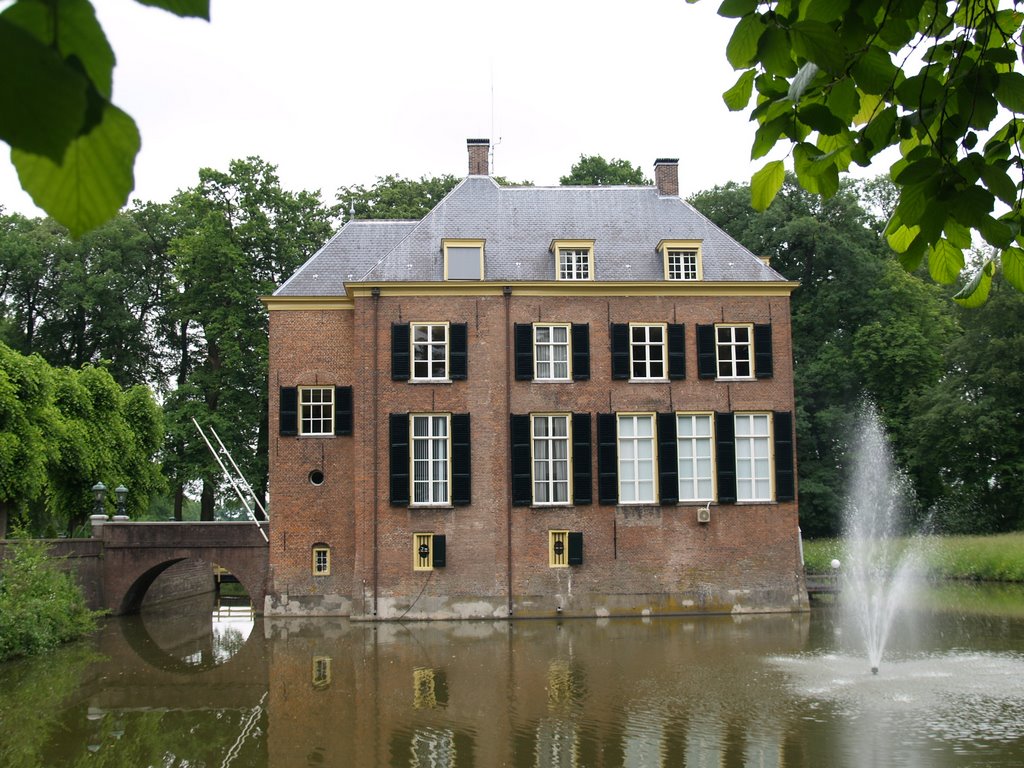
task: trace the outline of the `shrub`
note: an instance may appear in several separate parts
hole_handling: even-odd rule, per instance
[[[27,539],[15,539],[9,545],[13,551],[8,553],[8,558],[0,562],[0,661],[17,656],[35,654],[80,637],[94,630],[98,614],[87,607],[83,594],[71,575],[61,571],[57,562],[49,555],[46,543]]]

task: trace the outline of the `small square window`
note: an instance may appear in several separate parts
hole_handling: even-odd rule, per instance
[[[718,379],[748,379],[753,377],[752,336],[752,327],[748,325],[715,325],[717,368]]]
[[[666,326],[662,324],[652,325],[630,324],[630,348],[631,380],[664,380],[666,376]]]
[[[534,381],[570,381],[570,329],[568,325],[534,325]]]
[[[323,576],[330,575],[330,548],[326,546],[314,546],[312,552],[312,572],[314,576]]]
[[[562,281],[594,280],[593,254],[594,246],[594,241],[588,240],[556,240],[552,242],[551,250],[556,256],[556,279]]]
[[[449,355],[449,324],[435,324],[413,323],[410,326],[412,353],[412,381],[447,381],[449,377],[448,363]]]
[[[702,279],[702,244],[700,240],[682,241],[663,241],[658,244],[658,250],[662,252],[664,260],[665,279],[669,281],[697,281]]]
[[[300,395],[300,435],[334,435],[334,395],[335,391],[333,387],[301,387],[299,391]]]
[[[483,272],[484,240],[443,240],[444,260],[444,275],[446,280],[483,280]]]

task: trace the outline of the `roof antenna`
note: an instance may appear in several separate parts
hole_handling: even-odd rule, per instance
[[[497,145],[501,143],[501,137],[497,137],[497,141],[493,141],[495,134],[495,120],[494,115],[495,111],[494,80],[494,74],[493,57],[490,63],[490,79],[491,113],[491,127],[490,136],[492,140],[489,147],[489,162],[490,174],[492,177],[496,175],[495,151]]]

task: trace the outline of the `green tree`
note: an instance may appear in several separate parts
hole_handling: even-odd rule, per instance
[[[899,195],[884,234],[906,268],[914,271],[926,258],[929,274],[939,283],[954,283],[962,273],[974,232],[1000,253],[979,268],[957,298],[971,306],[984,302],[998,263],[1007,282],[1024,291],[1024,254],[1022,234],[1024,185],[1020,172],[1024,77],[1017,69],[1024,13],[997,0],[958,0],[952,3],[930,3],[914,0],[724,0],[718,14],[738,20],[725,54],[741,76],[723,96],[730,109],[743,110],[755,98],[751,119],[758,124],[751,152],[753,159],[766,157],[778,143],[789,144],[793,170],[804,189],[828,197],[839,191],[839,176],[853,163],[866,167],[883,151],[898,146],[900,156],[889,169]],[[764,211],[784,185],[785,161],[773,159],[755,173],[750,184],[754,208]]]
[[[988,533],[1024,529],[1024,430],[1021,425],[1020,403],[1024,400],[1024,295],[996,285],[984,312],[961,310],[958,318],[963,331],[951,344],[946,356],[944,376],[919,395],[919,406],[913,414],[911,428],[918,438],[909,455],[915,473],[926,480],[919,491],[925,504],[933,510],[934,524],[942,531],[963,533]]]
[[[105,369],[86,365],[80,369],[63,368],[55,369],[54,403],[58,416],[50,438],[54,444],[54,454],[48,464],[45,503],[49,524],[73,534],[84,526],[93,507],[90,489],[98,481],[103,481],[110,489],[123,483],[129,490],[126,511],[136,515],[148,508],[150,497],[164,488],[165,483],[155,458],[161,446],[163,434],[161,413],[148,388],[139,385],[124,392]],[[34,524],[38,530],[43,504],[38,501]]]
[[[338,189],[337,198],[347,220],[352,217],[352,210],[356,219],[421,219],[462,180],[452,175],[433,177],[422,176],[419,180],[405,179],[396,174],[379,177],[369,188],[362,185],[345,186]]]
[[[159,326],[162,321],[165,296],[170,287],[170,267],[167,251],[170,228],[165,206],[136,204],[78,240],[73,240],[66,229],[50,219],[30,219],[17,215],[0,217],[0,299],[3,315],[0,338],[23,353],[40,353],[51,365],[77,367],[102,361],[122,387],[144,382],[159,386],[166,378]]]
[[[847,455],[855,429],[858,402],[866,394],[876,401],[904,461],[918,438],[906,425],[916,403],[915,394],[939,378],[943,368],[942,352],[953,331],[948,308],[936,287],[906,275],[874,228],[878,220],[860,206],[857,185],[847,185],[827,201],[805,191],[792,179],[788,179],[773,206],[761,214],[751,208],[749,187],[732,183],[691,197],[691,203],[758,255],[770,257],[771,265],[786,277],[802,283],[792,297],[792,325],[800,483],[801,524],[807,536],[832,535],[840,531],[840,514],[846,482]]]
[[[11,157],[23,188],[31,195],[36,204],[69,229],[75,238],[110,218],[125,204],[134,185],[133,165],[140,146],[139,134],[133,119],[111,102],[115,56],[89,0],[16,0],[0,12],[0,70],[4,86],[0,88],[0,138],[11,147]],[[137,0],[144,5],[159,7],[181,16],[209,18],[209,0]]]
[[[52,369],[37,355],[25,357],[0,342],[0,539],[5,538],[10,518],[26,516],[30,500],[38,499],[47,483],[47,466],[55,454],[55,447],[51,438],[58,419],[58,414],[53,405],[54,382]]]
[[[560,185],[580,185],[601,186],[624,185],[647,185],[651,183],[643,174],[642,170],[638,167],[634,167],[629,161],[620,159],[605,160],[601,155],[581,155],[579,161],[571,167],[569,174],[560,178]]]
[[[215,428],[262,500],[266,496],[268,451],[267,350],[268,318],[259,300],[294,272],[331,235],[333,210],[323,207],[316,192],[288,192],[281,187],[275,167],[256,157],[232,161],[227,172],[201,169],[197,186],[178,195],[173,202],[178,229],[171,242],[176,289],[170,306],[178,383],[165,404],[168,452],[164,461],[176,496],[177,520],[187,483],[202,481],[201,518],[213,519],[219,470],[200,442],[191,419]]]

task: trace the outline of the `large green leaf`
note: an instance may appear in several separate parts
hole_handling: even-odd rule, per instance
[[[86,105],[87,80],[78,73],[66,67],[57,54],[19,26],[0,16],[0,69],[5,75],[0,78],[0,138],[10,146],[60,161],[68,145],[83,125]]]
[[[920,233],[920,227],[916,226],[909,226],[901,224],[886,235],[887,241],[892,249],[898,253],[906,252]]]
[[[992,280],[995,270],[995,263],[990,259],[976,273],[968,283],[952,298],[961,306],[971,309],[981,307],[987,301],[990,291]]]
[[[1018,290],[1024,292],[1024,250],[1015,246],[1004,249],[1001,255],[1001,265],[1003,274],[1007,281]]]
[[[783,77],[791,77],[797,73],[797,66],[792,56],[788,35],[785,30],[777,26],[768,26],[758,41],[758,57],[766,72]]]
[[[109,103],[104,109],[100,123],[86,135],[76,138],[69,145],[62,164],[58,165],[48,158],[15,149],[11,152],[12,161],[17,169],[22,186],[32,197],[36,204],[69,229],[75,238],[113,216],[126,202],[134,186],[133,165],[140,146],[140,137],[134,121],[125,113]]]
[[[753,68],[743,72],[735,84],[723,94],[723,99],[730,111],[738,111],[744,109],[750,101],[756,72]]]
[[[17,2],[4,12],[4,16],[30,33],[45,45],[52,46],[69,67],[80,67],[102,97],[108,101],[111,97],[114,54],[97,19],[92,4],[86,0],[61,0],[55,3],[33,2]]]
[[[823,69],[833,73],[841,73],[845,64],[845,52],[841,39],[830,26],[819,21],[807,20],[794,23],[790,30],[790,34],[794,51],[806,60],[813,62]]]
[[[783,161],[772,161],[753,174],[751,181],[751,199],[753,208],[758,211],[765,211],[781,189],[785,179],[785,170]]]
[[[995,95],[1001,105],[1014,113],[1024,113],[1024,74],[1017,72],[1007,72],[999,75],[995,90]]]
[[[886,93],[895,83],[899,71],[892,62],[889,53],[876,46],[869,46],[853,65],[852,73],[858,87],[865,93],[879,95]]]
[[[962,250],[953,245],[946,238],[941,238],[929,249],[928,260],[929,273],[936,282],[947,284],[955,282],[964,266],[964,256]]]
[[[718,15],[727,18],[739,18],[755,11],[758,4],[758,0],[724,0],[721,4],[718,10]]]
[[[752,14],[742,18],[738,23],[727,45],[726,52],[727,59],[736,70],[751,66],[756,59],[759,39],[766,29],[765,24],[757,14]]]
[[[137,0],[140,4],[163,9],[182,17],[195,17],[209,20],[209,8],[210,4],[209,0]]]

